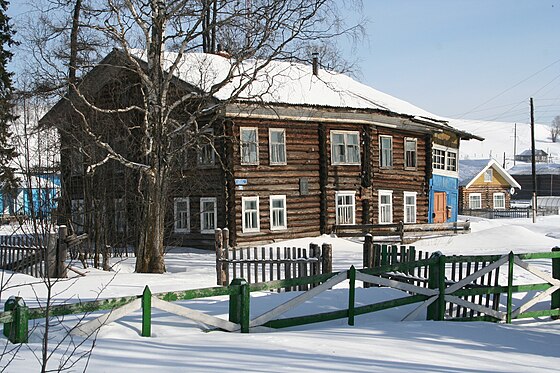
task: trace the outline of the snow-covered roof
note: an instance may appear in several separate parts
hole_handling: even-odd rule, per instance
[[[536,149],[535,151],[535,155],[538,156],[547,156],[548,154],[544,151],[540,149]],[[517,155],[526,156],[532,156],[532,150],[530,149],[528,149],[519,154]]]
[[[505,169],[504,169],[493,159],[475,159],[471,160],[459,160],[459,186],[463,186],[467,188],[489,168],[496,170],[511,186],[520,189],[521,187],[508,173]]]
[[[536,163],[536,174],[556,175],[560,175],[560,164],[552,163]],[[508,170],[510,175],[532,175],[532,165],[529,163],[525,164],[518,164]]]
[[[199,53],[185,53],[178,65],[177,77],[189,84],[208,93],[213,86],[227,80],[228,74],[233,73],[233,79],[217,91],[214,97],[223,100],[229,99],[235,93],[255,75],[255,80],[241,91],[238,99],[248,101],[257,99],[261,102],[275,104],[286,104],[361,109],[376,109],[435,121],[440,124],[446,124],[447,120],[400,99],[379,91],[343,74],[321,69],[317,76],[313,74],[312,66],[300,63],[283,61],[271,61],[266,64],[261,60],[250,60],[239,62],[219,55]],[[177,57],[176,53],[166,52],[164,56],[165,68],[169,69]],[[145,51],[135,50],[133,55],[141,60],[146,61]]]

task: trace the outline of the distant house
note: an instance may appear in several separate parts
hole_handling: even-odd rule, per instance
[[[511,196],[516,188],[521,190],[521,185],[503,168],[494,159],[482,159],[478,160],[461,160],[459,163],[459,205],[461,211],[472,209],[508,209],[510,206]]]
[[[560,164],[554,164],[550,163],[542,164],[536,164],[536,174],[537,184],[536,188],[537,196],[560,196]],[[507,171],[521,185],[522,190],[514,196],[515,199],[520,200],[530,200],[532,197],[533,188],[532,169],[532,164],[518,164]]]
[[[11,193],[0,193],[0,216],[6,221],[17,217],[32,218],[46,218],[51,216],[53,211],[57,206],[57,202],[60,192],[60,175],[56,173],[41,173],[28,176],[22,175],[16,175],[20,181],[18,189]]]
[[[532,162],[532,153],[531,149],[529,149],[524,151],[520,154],[514,156],[516,161],[525,162]],[[536,150],[535,151],[535,162],[540,163],[547,163],[548,161],[548,154],[542,150],[538,149]]]

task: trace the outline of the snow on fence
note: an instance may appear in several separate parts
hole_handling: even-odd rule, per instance
[[[332,248],[330,244],[317,245],[312,243],[308,248],[284,247],[252,247],[238,248],[229,246],[229,229],[216,229],[215,234],[217,285],[226,285],[236,278],[243,278],[249,283],[254,283],[311,276],[332,272]],[[313,284],[304,284],[294,288],[288,287],[285,291],[296,290],[307,290],[309,286],[313,287]]]
[[[63,305],[52,305],[47,311],[44,307],[29,309],[21,298],[9,298],[5,305],[5,311],[0,313],[0,322],[4,324],[3,334],[13,343],[26,343],[28,339],[28,320],[106,310],[110,312],[74,328],[74,334],[90,336],[100,327],[138,310],[142,309],[142,328],[141,335],[147,337],[151,335],[151,311],[152,307],[190,319],[210,327],[232,332],[239,331],[246,333],[264,328],[281,328],[346,318],[349,325],[354,325],[356,316],[411,304],[419,304],[403,320],[415,320],[425,311],[427,320],[503,321],[509,323],[514,319],[548,316],[555,318],[560,317],[560,248],[554,248],[551,253],[514,254],[477,256],[447,256],[436,253],[425,259],[357,270],[352,266],[349,270],[300,278],[295,278],[250,284],[242,279],[234,279],[229,286],[152,294],[147,286],[141,295]],[[280,318],[283,314],[343,281],[349,281],[347,308],[333,311],[288,318]],[[277,289],[312,284],[317,285],[309,290],[298,293],[291,299],[251,319],[251,292]],[[171,303],[178,300],[196,299],[229,294],[229,319],[227,320]],[[356,307],[355,292],[357,281],[394,288],[403,291],[402,297]],[[446,277],[446,264],[467,262],[490,263],[458,281],[449,281]],[[417,286],[399,277],[390,278],[392,274],[410,272],[413,268],[428,266],[428,287]],[[473,287],[477,280],[484,277],[500,266],[507,266],[507,285],[494,285],[482,284]],[[494,294],[506,294],[506,302],[497,308],[477,303],[465,298]],[[479,312],[482,316],[458,317],[446,312],[449,302]],[[514,268],[525,271],[543,282],[528,284],[514,284]],[[552,275],[541,271],[526,261],[536,259],[551,259]],[[525,293],[520,303],[513,306],[513,293]],[[547,298],[551,299],[548,307],[538,306],[535,311],[531,308]]]

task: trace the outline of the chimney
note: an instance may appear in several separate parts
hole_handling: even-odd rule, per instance
[[[319,72],[319,63],[318,54],[317,52],[313,52],[312,55],[312,67],[313,75],[318,76]]]

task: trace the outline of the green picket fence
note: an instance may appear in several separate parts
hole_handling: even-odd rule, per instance
[[[402,320],[413,320],[425,311],[428,320],[482,320],[510,322],[514,319],[545,316],[560,317],[560,248],[555,248],[549,253],[515,254],[479,256],[446,256],[436,253],[427,259],[384,265],[373,268],[356,269],[352,267],[348,270],[335,273],[250,284],[242,279],[234,279],[229,286],[152,294],[148,287],[139,295],[50,307],[48,312],[43,308],[28,309],[21,298],[10,298],[5,305],[5,311],[0,314],[0,322],[4,323],[4,335],[14,343],[27,342],[28,320],[105,310],[110,312],[77,327],[75,333],[85,336],[91,335],[101,326],[116,320],[139,309],[142,309],[142,336],[151,336],[151,308],[157,308],[196,321],[220,330],[248,332],[255,327],[281,328],[340,319],[348,319],[348,325],[354,325],[356,316],[411,304],[420,303]],[[347,308],[334,311],[296,317],[282,318],[285,313],[321,293],[344,281],[349,281]],[[309,285],[310,290],[302,292],[284,303],[251,319],[251,292],[272,290]],[[175,301],[193,299],[229,295],[229,316],[227,320],[205,314],[173,303]],[[357,281],[402,290],[403,296],[395,299],[358,306],[355,301],[355,292]],[[486,263],[467,276],[455,281],[448,277],[455,263]],[[517,285],[513,283],[514,270],[518,266],[545,282],[534,284]],[[507,286],[480,281],[501,266],[507,268]],[[407,279],[406,274],[426,266],[428,267],[428,287],[418,286],[413,278]],[[526,261],[533,259],[550,259],[552,263],[552,275],[542,272]],[[476,301],[477,297],[498,295],[503,294],[506,299],[505,304],[496,306],[488,301]],[[540,291],[538,295],[523,298],[524,304],[513,307],[513,294]],[[550,298],[550,308],[535,311],[530,308],[546,298]],[[473,314],[447,312],[451,304],[472,310]]]

